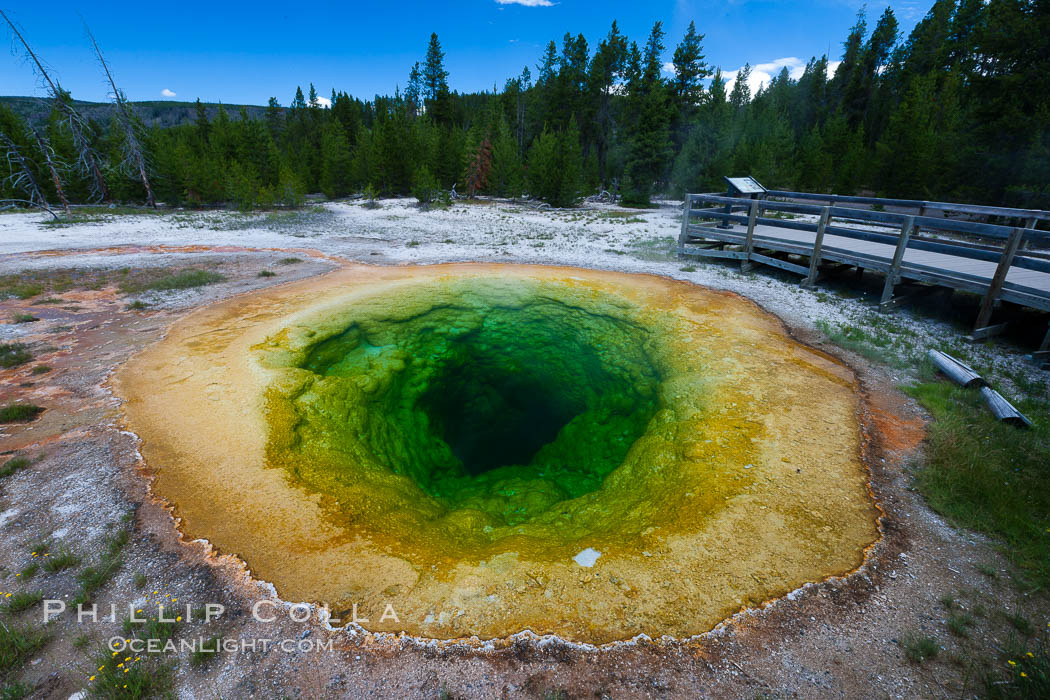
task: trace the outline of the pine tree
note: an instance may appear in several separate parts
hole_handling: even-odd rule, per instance
[[[738,71],[734,81],[734,85],[729,97],[729,103],[738,112],[742,110],[751,100],[751,92],[749,82],[751,74],[751,66],[746,62],[745,65]]]
[[[676,144],[681,145],[685,137],[684,133],[687,125],[693,120],[703,99],[703,81],[710,77],[711,71],[705,62],[701,43],[704,37],[696,33],[695,24],[691,21],[685,36],[676,49],[673,56],[674,75],[671,86],[675,107],[673,131],[676,135]]]
[[[426,55],[423,76],[424,97],[429,100],[436,100],[443,91],[447,92],[448,88],[447,79],[449,74],[444,67],[444,55],[436,33],[432,33],[430,39]]]
[[[885,65],[897,37],[897,22],[892,9],[886,8],[860,53],[855,66],[848,76],[844,91],[843,107],[852,125],[864,121],[868,116],[869,104],[874,95],[877,83],[879,69]]]
[[[325,195],[330,199],[344,196],[350,193],[352,189],[352,171],[353,157],[348,142],[345,130],[340,122],[336,120],[326,122],[322,130],[322,159],[321,188]]]
[[[500,118],[493,139],[491,165],[488,181],[488,191],[492,194],[498,196],[520,196],[522,192],[522,166],[518,151],[517,141],[510,132],[504,120]]]
[[[405,99],[409,114],[413,118],[417,117],[421,112],[423,89],[422,75],[420,69],[420,65],[418,61],[414,63],[410,72],[405,94]]]
[[[464,179],[467,196],[472,198],[480,192],[488,188],[490,175],[492,167],[492,146],[487,135],[474,150],[468,162]]]
[[[274,139],[279,139],[283,133],[284,129],[284,117],[279,103],[276,97],[270,97],[264,118],[271,136]]]
[[[640,71],[632,67],[633,84],[629,84],[628,104],[632,129],[625,166],[624,185],[622,201],[630,206],[649,206],[654,184],[664,176],[672,150],[669,135],[669,111],[666,86],[661,76],[661,56],[664,48],[662,23],[656,22],[651,30],[646,46]],[[632,63],[637,52],[635,48],[632,52]]]

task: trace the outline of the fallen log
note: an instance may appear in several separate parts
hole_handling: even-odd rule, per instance
[[[985,385],[980,391],[990,409],[999,421],[1019,427],[1030,428],[1032,423],[1027,417],[1022,414],[1010,403],[996,391]]]
[[[972,368],[951,356],[937,350],[930,349],[928,353],[928,357],[937,369],[961,386],[968,388],[982,387],[987,386],[987,382],[975,372]]]

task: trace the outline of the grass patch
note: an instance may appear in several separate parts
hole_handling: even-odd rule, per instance
[[[21,700],[29,696],[32,689],[30,685],[20,682],[15,682],[0,686],[0,700]]]
[[[40,320],[39,318],[29,313],[17,313],[12,316],[12,322],[18,324],[23,323],[27,323],[36,322]]]
[[[301,258],[295,257],[288,257],[277,260],[277,264],[282,265],[288,265],[297,264],[303,262]]]
[[[0,478],[5,478],[28,466],[31,462],[27,457],[17,456],[6,461],[0,469]]]
[[[138,588],[144,588],[147,583],[147,578],[144,573],[139,572],[134,575],[134,585]]]
[[[1019,643],[1015,640],[1010,643],[995,671],[985,675],[984,684],[987,697],[996,700],[1032,700],[1050,698],[1050,631],[1033,643]]]
[[[8,404],[0,409],[0,423],[28,422],[36,418],[40,413],[44,411],[44,408],[31,404]]]
[[[149,304],[141,300],[135,300],[125,305],[126,310],[143,310],[149,307]]]
[[[219,650],[219,637],[214,635],[207,640],[203,642],[195,649],[191,652],[190,661],[191,666],[197,667],[201,666],[215,658]]]
[[[975,564],[975,569],[980,573],[985,576],[992,579],[998,579],[998,573],[995,568],[990,565],[982,563]]]
[[[692,265],[688,265],[690,266],[685,266],[680,268],[680,271],[685,272],[696,272],[697,268]]]
[[[150,640],[156,640],[160,647],[173,638],[179,624],[170,620],[162,620],[157,616],[151,616],[135,622],[129,618],[125,618],[122,623],[122,629],[127,636],[134,634],[141,639]]]
[[[816,325],[834,344],[856,353],[869,360],[891,366],[899,369],[910,366],[909,362],[901,358],[898,349],[893,337],[888,333],[881,332],[875,328],[869,329],[850,324],[837,324],[833,325],[822,319],[818,319]]]
[[[1003,617],[1012,627],[1026,637],[1031,636],[1034,632],[1034,625],[1026,618],[1019,614],[1003,612]]]
[[[0,675],[22,668],[28,657],[42,648],[47,644],[49,637],[45,629],[29,625],[5,624],[0,624]]]
[[[947,622],[947,626],[950,633],[956,636],[964,638],[969,637],[969,628],[973,626],[974,622],[973,618],[968,615],[962,614],[954,614],[949,616]]]
[[[74,608],[77,604],[84,604],[90,601],[93,595],[112,579],[123,563],[120,555],[123,548],[131,538],[128,529],[120,528],[106,540],[106,547],[97,565],[87,567],[76,575],[81,585],[81,591],[76,595],[71,604]]]
[[[921,663],[934,658],[938,655],[940,648],[936,641],[931,637],[919,635],[914,633],[910,633],[903,636],[900,642],[900,646],[904,651],[907,658],[914,663]]]
[[[259,272],[257,276],[264,278],[273,277],[277,274],[272,271],[264,269]]]
[[[33,355],[28,349],[28,346],[22,343],[4,343],[0,345],[0,367],[5,368],[11,368],[25,363],[32,359]]]
[[[42,568],[48,573],[55,573],[75,566],[80,563],[80,557],[68,550],[64,549],[58,552],[50,553],[43,559]]]
[[[10,598],[6,598],[6,611],[10,613],[15,613],[27,610],[43,601],[44,593],[39,591],[29,592],[22,591],[13,593]]]
[[[0,296],[27,298],[47,293],[47,297],[32,303],[37,304],[68,304],[68,301],[52,296],[74,290],[96,290],[116,286],[125,294],[154,290],[181,289],[213,283],[223,278],[216,272],[199,267],[180,269],[156,267],[106,269],[73,267],[36,270],[24,270],[18,274],[0,275]]]
[[[39,570],[39,562],[32,562],[22,569],[18,576],[24,581],[33,578]]]
[[[147,281],[130,280],[126,282],[121,282],[118,286],[122,293],[129,294],[140,293],[146,291],[170,291],[194,288],[222,282],[226,279],[223,275],[210,270],[196,269],[190,269],[166,274],[158,278]]]
[[[979,393],[966,390],[944,381],[926,381],[904,389],[934,415],[935,420],[929,427],[925,462],[916,473],[916,485],[933,509],[958,525],[1000,538],[1004,544],[1003,551],[1030,586],[1044,590],[1050,587],[1050,490],[1046,486],[1050,473],[1050,414],[1042,401],[1027,398],[1017,407],[1034,421],[1032,430],[1022,430],[999,423],[985,407]],[[978,570],[988,576],[997,575],[994,568],[978,564]]]
[[[89,695],[94,698],[111,699],[134,699],[171,696],[174,678],[173,668],[170,664],[162,662],[156,655],[138,656],[129,650],[115,654],[102,648],[94,658],[89,688]]]
[[[53,370],[51,366],[45,365],[38,365],[33,367],[31,371],[31,375],[40,375],[45,374]]]
[[[0,295],[7,297],[13,297],[25,300],[43,293],[45,289],[44,285],[36,282],[25,282],[13,276],[9,276],[0,280]]]

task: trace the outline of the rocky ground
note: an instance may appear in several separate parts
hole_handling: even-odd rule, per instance
[[[164,656],[171,668],[170,686],[179,697],[969,697],[978,691],[982,659],[999,659],[1024,619],[1039,628],[1048,625],[1046,596],[1021,592],[993,541],[949,526],[910,488],[910,467],[920,455],[925,417],[896,387],[913,377],[913,358],[931,344],[959,344],[963,332],[951,313],[923,307],[877,317],[864,285],[832,280],[814,291],[802,290],[794,276],[763,270],[740,275],[735,265],[680,262],[673,253],[681,219],[675,205],[639,212],[602,205],[556,211],[507,202],[458,203],[447,210],[419,211],[410,200],[383,200],[377,210],[346,202],[262,215],[174,212],[136,216],[84,213],[72,224],[48,225],[39,214],[0,214],[0,275],[7,286],[40,285],[0,301],[0,343],[23,343],[33,359],[0,371],[0,403],[33,403],[47,409],[33,422],[1,425],[2,459],[25,456],[30,463],[0,479],[0,597],[34,592],[71,603],[97,580],[92,601],[120,606],[113,621],[78,622],[72,614],[59,615],[44,629],[48,637],[0,675],[31,688],[34,697],[69,697],[98,686],[100,644],[129,632],[120,624],[129,604],[145,606],[159,599],[226,605],[224,616],[206,623],[189,614],[176,624],[175,638],[292,641],[289,649],[226,650],[197,664],[186,650]],[[483,645],[399,639],[328,630],[314,620],[299,623],[281,606],[273,622],[258,622],[251,607],[275,595],[231,557],[217,557],[204,542],[183,542],[165,507],[151,499],[135,436],[120,429],[120,406],[105,384],[110,373],[136,351],[162,337],[170,322],[211,301],[331,270],[347,260],[386,265],[478,260],[569,265],[660,274],[742,294],[782,318],[799,338],[842,356],[856,368],[867,396],[865,413],[872,492],[885,512],[882,537],[859,572],[804,588],[759,610],[743,611],[703,637],[690,640],[638,640],[595,649],[524,635]],[[1048,373],[1036,371],[1023,357],[1027,349],[1008,340],[966,349],[969,360],[995,369],[1004,394],[1048,388]],[[885,365],[831,346],[826,336],[859,328],[884,340]],[[222,281],[180,289],[150,290],[156,281],[186,270],[219,274]],[[4,630],[41,624],[44,602],[3,613]],[[953,634],[946,623],[960,609],[981,622],[971,634]],[[907,658],[919,638],[933,639],[940,651],[922,664]]]

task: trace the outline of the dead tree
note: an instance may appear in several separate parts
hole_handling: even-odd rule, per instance
[[[7,24],[24,49],[28,57],[35,66],[56,108],[62,115],[66,124],[70,130],[78,156],[77,167],[91,179],[91,193],[94,198],[108,203],[111,198],[103,176],[98,157],[91,145],[88,136],[91,128],[73,106],[69,93],[61,89],[60,85],[56,84],[13,21],[0,9],[0,16]]]
[[[50,175],[58,197],[62,203],[67,217],[70,215],[70,206],[64,191],[59,173],[61,165],[58,160],[56,155],[47,138],[42,136],[34,129],[30,127],[28,130],[36,141]]]
[[[132,106],[128,102],[125,94],[117,87],[99,46],[90,30],[85,26],[86,30],[112,90],[118,124],[123,134],[122,161],[119,169],[141,181],[146,193],[148,206],[156,208],[156,201],[149,181],[147,161],[139,132],[139,124],[135,118]]]
[[[6,160],[10,168],[11,173],[6,180],[15,189],[25,192],[29,203],[49,209],[47,199],[33,170],[29,161],[19,148],[16,142],[5,133],[0,130],[0,148],[4,149]]]

